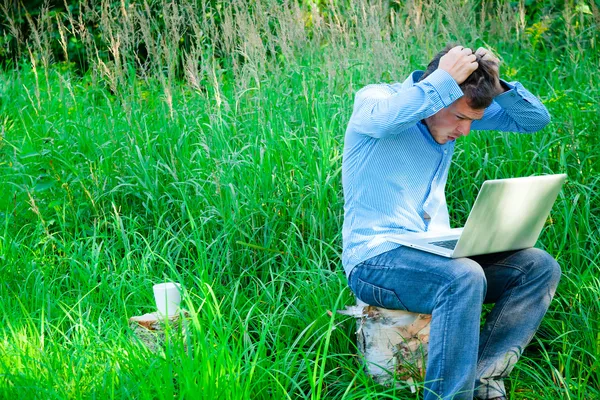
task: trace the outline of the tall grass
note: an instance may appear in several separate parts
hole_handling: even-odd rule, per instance
[[[266,0],[249,3],[241,0],[221,3],[184,1],[80,3],[81,13],[55,16],[47,9],[37,19],[29,18],[30,37],[20,39],[21,63],[0,73],[0,274],[0,310],[0,398],[44,398],[415,398],[408,390],[376,386],[359,366],[352,321],[334,312],[353,301],[340,265],[342,209],[341,166],[343,136],[356,90],[368,83],[401,81],[412,70],[421,68],[447,41],[490,47],[503,59],[502,74],[506,80],[517,79],[544,101],[553,117],[551,125],[535,135],[475,133],[459,141],[447,189],[453,224],[462,224],[484,179],[566,172],[570,177],[552,212],[538,244],[555,256],[563,267],[563,279],[549,313],[508,384],[513,399],[588,399],[600,396],[599,255],[599,140],[598,8],[567,7],[558,15],[552,10],[530,22],[524,3],[448,1],[441,5],[425,0],[402,3],[356,2],[321,4]],[[151,284],[172,279],[186,287],[185,305],[191,314],[189,330],[160,354],[152,354],[134,339],[126,324],[128,317],[152,311]],[[67,49],[69,36],[84,44],[89,71],[77,75]],[[50,50],[52,29],[58,30],[64,61]],[[3,11],[7,26],[17,26],[8,6]],[[90,37],[91,26],[101,31],[101,39]]]

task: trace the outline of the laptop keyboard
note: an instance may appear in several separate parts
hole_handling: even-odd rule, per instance
[[[458,239],[454,240],[453,240],[434,242],[432,242],[428,243],[439,247],[441,247],[446,248],[452,250],[454,249],[458,241]]]

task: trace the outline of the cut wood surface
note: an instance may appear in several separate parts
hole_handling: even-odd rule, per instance
[[[172,332],[179,332],[184,333],[186,328],[185,319],[187,312],[183,311],[182,314],[178,313],[173,316],[166,318],[156,312],[152,313],[148,313],[140,316],[134,316],[129,319],[129,325],[137,339],[153,352],[159,352],[164,348],[167,336],[167,331]]]
[[[418,314],[400,310],[393,310],[372,306],[357,299],[357,306],[349,306],[339,313],[355,317],[357,321],[357,334],[358,348],[362,355],[368,373],[379,383],[388,384],[393,380],[394,372],[397,380],[405,381],[411,384],[411,388],[414,392],[413,380],[421,381],[424,379],[430,328],[431,315],[425,314]]]

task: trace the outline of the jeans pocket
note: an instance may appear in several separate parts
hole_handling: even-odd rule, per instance
[[[358,278],[356,282],[355,295],[361,300],[367,304],[388,309],[403,310],[407,310],[402,302],[394,291],[380,287],[364,281]]]

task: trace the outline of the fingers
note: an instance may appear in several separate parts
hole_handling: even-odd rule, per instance
[[[457,55],[463,58],[468,63],[476,63],[477,59],[477,58],[474,52],[469,48],[461,46],[457,46],[450,50],[453,51],[454,49],[454,53],[457,53]],[[476,67],[472,69],[475,71]]]
[[[450,53],[463,53],[468,55],[473,54],[472,50],[469,48],[465,48],[464,46],[460,46],[460,45],[452,48],[449,52]]]
[[[472,69],[472,71],[476,70],[478,66],[477,62],[477,58],[476,56],[470,48],[462,48],[461,52],[460,52],[463,57],[464,57],[466,62],[471,64],[470,66]]]
[[[440,59],[438,68],[442,69],[448,72],[460,85],[471,73],[477,69],[479,65],[476,56],[470,48],[466,48],[463,46],[456,46]]]
[[[481,57],[482,60],[491,61],[497,63],[501,62],[499,60],[492,52],[485,48],[481,47],[480,47],[476,50],[475,54],[480,57]]]
[[[449,51],[449,53],[453,53],[459,57],[464,58],[469,62],[476,62],[476,57],[471,49],[461,46],[456,46]]]
[[[476,56],[472,53],[466,57],[467,65],[466,67],[468,71],[468,75],[467,76],[469,75],[476,70],[479,66]]]
[[[450,52],[463,53],[468,55],[473,54],[474,54],[483,58],[484,57],[492,59],[497,59],[497,57],[489,50],[483,47],[479,47],[474,53],[470,48],[462,46],[458,45],[460,46],[456,46],[450,50]]]

